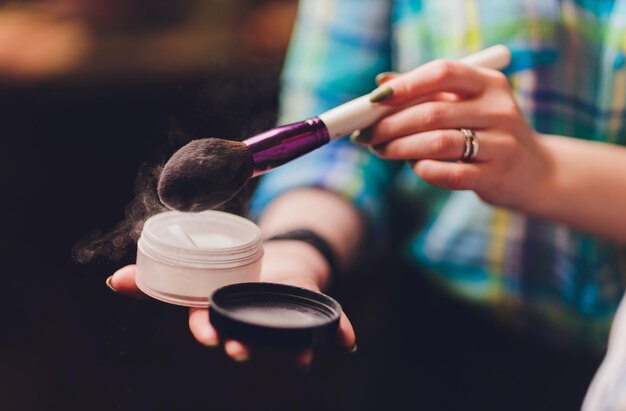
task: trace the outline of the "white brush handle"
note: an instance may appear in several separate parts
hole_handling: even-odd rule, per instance
[[[318,116],[324,123],[328,129],[331,140],[345,136],[355,131],[371,126],[386,115],[398,109],[390,106],[370,102],[370,95],[365,95],[330,110]],[[499,70],[505,68],[510,64],[511,56],[510,50],[505,45],[496,45],[480,51],[460,59],[460,61],[466,64]]]

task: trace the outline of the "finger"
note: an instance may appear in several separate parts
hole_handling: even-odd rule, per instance
[[[423,159],[446,160],[458,160],[462,158],[466,150],[465,138],[462,132],[456,128],[447,130],[434,130],[395,139],[373,147],[374,152],[382,158],[393,160],[419,160]],[[479,147],[478,154],[472,161],[476,162],[489,160],[501,150],[505,148],[505,139],[499,138],[491,132],[477,130],[475,133]]]
[[[379,74],[378,74],[375,79],[376,84],[379,86],[398,76],[399,74],[400,73],[392,72],[384,72]]]
[[[295,357],[295,362],[298,367],[303,368],[307,368],[312,364],[314,356],[313,349],[309,348],[304,350],[297,353]]]
[[[363,144],[376,145],[397,138],[432,130],[455,129],[463,128],[480,129],[489,128],[493,120],[483,107],[474,102],[460,102],[430,101],[404,109],[386,117],[371,128],[371,135],[366,136],[367,142],[362,137],[356,141]]]
[[[248,348],[239,342],[234,340],[227,340],[224,345],[224,349],[227,355],[237,362],[243,362],[249,360],[250,352]]]
[[[460,62],[449,60],[436,60],[425,64],[409,72],[392,79],[371,93],[371,101],[375,102],[396,105],[404,104],[421,98],[425,96],[441,92],[448,92],[469,97],[480,93],[486,88],[487,78],[484,69],[470,66]]]
[[[114,274],[107,278],[106,283],[109,288],[115,292],[136,297],[146,297],[144,293],[138,288],[135,281],[136,271],[136,265],[128,265],[117,270]]]
[[[189,318],[189,327],[194,338],[200,343],[209,347],[216,347],[219,343],[219,341],[217,333],[211,325],[209,321],[208,308],[191,308]]]
[[[337,336],[337,341],[339,345],[353,352],[356,348],[356,336],[352,325],[347,316],[342,312],[340,318]]]
[[[422,160],[416,162],[413,166],[415,173],[428,183],[445,189],[454,190],[474,190],[477,186],[482,166],[478,163],[457,163],[443,162],[435,160]]]

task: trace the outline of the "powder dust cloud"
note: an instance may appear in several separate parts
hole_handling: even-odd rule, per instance
[[[143,166],[138,173],[135,184],[135,197],[125,208],[125,219],[119,223],[110,232],[94,231],[89,233],[76,243],[72,251],[72,258],[79,263],[88,263],[98,257],[103,257],[115,261],[121,260],[129,251],[129,247],[138,240],[145,220],[152,216],[168,209],[160,202],[156,191],[156,187],[162,166],[153,166]]]
[[[145,220],[154,215],[169,210],[159,199],[157,192],[158,181],[163,165],[146,165],[141,168],[137,176],[135,184],[135,196],[126,207],[124,220],[119,223],[109,232],[95,231],[89,233],[76,243],[72,250],[72,257],[74,261],[84,264],[89,263],[98,258],[102,258],[112,261],[119,261],[126,256],[133,250],[140,236]],[[254,184],[248,183],[233,199],[216,209],[244,216],[246,212]]]
[[[193,139],[203,137],[216,137],[239,141],[272,127],[276,124],[276,113],[279,65],[274,60],[262,63],[254,70],[254,75],[250,75],[249,69],[237,68],[219,74],[208,80],[195,97],[184,104],[179,111],[167,117],[167,154],[159,158],[167,157]],[[157,192],[158,180],[165,161],[145,165],[139,170],[135,183],[135,196],[126,207],[124,220],[120,222],[110,231],[100,230],[89,232],[76,243],[72,250],[72,259],[80,263],[90,263],[97,259],[103,259],[116,262],[130,256],[134,251],[144,223],[152,215],[168,210],[159,200]],[[249,200],[256,185],[257,179],[252,179],[227,203],[213,209],[228,212],[246,217]]]

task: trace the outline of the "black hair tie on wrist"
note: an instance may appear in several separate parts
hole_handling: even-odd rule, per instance
[[[284,240],[292,240],[301,241],[309,244],[315,248],[325,259],[329,267],[331,278],[338,272],[338,268],[337,259],[335,253],[327,240],[326,240],[315,232],[308,229],[298,229],[275,235],[265,240],[266,242]]]

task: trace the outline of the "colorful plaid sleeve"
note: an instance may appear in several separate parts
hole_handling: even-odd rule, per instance
[[[385,70],[407,71],[433,58],[457,58],[497,43],[505,44],[513,51],[513,61],[507,72],[515,99],[532,128],[546,135],[554,134],[626,146],[626,0],[501,0],[303,0],[284,76],[282,122],[305,119],[372,89],[374,75]],[[269,173],[261,183],[253,205],[257,214],[274,196],[297,187],[321,187],[335,191],[351,201],[380,226],[385,226],[386,191],[391,189],[411,209],[426,208],[429,213],[426,227],[417,226],[407,245],[407,257],[440,284],[463,299],[491,306],[511,324],[514,318],[542,339],[549,339],[561,345],[580,345],[604,349],[610,324],[626,285],[626,254],[624,247],[563,225],[483,203],[473,192],[424,191],[424,183],[407,167],[395,173],[397,164],[383,162],[344,139]]]
[[[374,79],[377,73],[390,70],[390,2],[384,1],[373,2],[364,7],[361,0],[305,0],[300,2],[298,20],[283,75],[283,88],[281,104],[281,124],[306,119],[368,92],[375,87]],[[252,215],[257,216],[270,201],[282,193],[300,187],[312,187],[328,189],[351,201],[372,221],[380,221],[383,216],[383,200],[395,167],[393,163],[382,161],[364,149],[353,144],[347,139],[341,139],[266,174],[262,179],[252,202]]]

